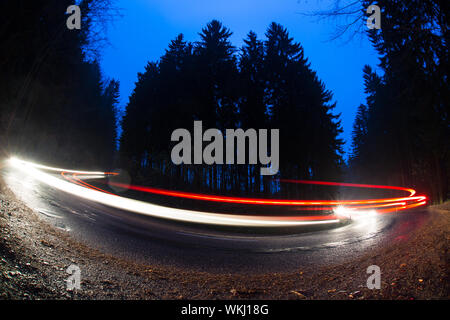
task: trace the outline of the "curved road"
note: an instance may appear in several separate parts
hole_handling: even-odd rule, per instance
[[[304,265],[312,266],[339,263],[362,254],[369,249],[383,245],[409,235],[427,218],[427,209],[418,208],[387,215],[370,217],[320,230],[313,230],[309,227],[298,227],[287,232],[267,233],[251,230],[232,231],[232,229],[216,228],[206,225],[194,225],[148,217],[97,203],[58,190],[13,167],[5,166],[1,172],[4,180],[17,197],[29,207],[39,213],[42,218],[54,226],[68,233],[81,242],[110,254],[148,264],[171,265],[198,270],[214,272],[272,272],[297,270]]]

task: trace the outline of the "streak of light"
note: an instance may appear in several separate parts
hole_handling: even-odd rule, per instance
[[[53,175],[44,172],[40,169],[55,171],[68,172],[78,174],[101,174],[98,172],[92,172],[52,168],[35,164],[14,158],[8,160],[11,166],[26,173],[30,176],[39,181],[61,191],[95,202],[127,211],[158,218],[187,222],[217,225],[249,227],[282,227],[308,225],[339,223],[341,220],[333,216],[328,217],[320,216],[320,220],[314,220],[313,217],[280,217],[256,216],[223,214],[173,208],[153,204],[133,199],[118,196],[89,188],[80,184],[76,184],[60,179]]]
[[[120,187],[127,187],[132,190],[168,196],[178,197],[196,200],[200,200],[231,203],[263,205],[276,205],[299,206],[313,206],[332,205],[336,206],[341,205],[356,205],[379,204],[383,204],[393,202],[420,201],[426,200],[426,196],[413,196],[397,198],[376,199],[360,200],[295,200],[273,199],[247,198],[201,194],[176,191],[155,188],[140,186],[128,185],[112,182],[109,184]]]
[[[346,183],[338,182],[334,182],[316,181],[300,180],[284,179],[280,179],[279,182],[298,183],[302,184],[321,185],[333,186],[350,187],[366,188],[375,189],[388,189],[404,191],[410,193],[410,196],[414,196],[416,193],[415,189],[392,186],[377,185],[365,184]]]
[[[25,164],[26,162],[29,166],[33,166],[35,168],[41,169],[49,171],[59,172],[64,171],[70,173],[74,173],[90,175],[99,175],[103,176],[107,173],[103,172],[95,171],[87,171],[71,170],[65,169],[46,166],[29,162],[24,161],[14,157],[13,157],[9,159],[10,164],[11,163],[15,163],[16,164],[20,163]],[[112,173],[110,174],[114,174],[116,173]]]
[[[300,200],[245,198],[193,193],[130,185],[124,185],[110,181],[111,185],[127,188],[138,191],[167,196],[185,198],[196,200],[255,205],[276,205],[293,206],[302,211],[333,211],[334,215],[300,216],[287,216],[281,217],[226,214],[171,208],[119,196],[87,183],[82,179],[89,179],[118,174],[113,172],[106,172],[71,170],[50,167],[32,163],[14,158],[10,158],[9,163],[13,166],[26,172],[34,178],[55,188],[86,199],[121,209],[155,217],[197,223],[238,226],[266,226],[271,227],[334,223],[349,219],[355,220],[372,218],[380,214],[401,211],[421,206],[426,204],[427,197],[423,195],[415,196],[416,191],[409,188],[373,185],[315,181],[293,180],[280,180],[286,182],[365,188],[388,189],[409,192],[409,197],[377,199],[349,200]],[[45,171],[59,172],[66,181],[44,172]]]

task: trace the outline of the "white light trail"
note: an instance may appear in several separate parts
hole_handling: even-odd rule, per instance
[[[40,169],[81,174],[105,175],[105,172],[96,172],[69,170],[44,166],[21,160],[16,158],[12,158],[8,161],[11,166],[20,170],[26,173],[35,179],[52,187],[75,196],[116,208],[148,216],[179,221],[194,223],[228,226],[253,227],[282,227],[339,223],[341,219],[333,219],[317,221],[299,221],[292,218],[294,217],[276,217],[233,215],[172,208],[123,197],[102,192],[86,188],[82,186],[76,185],[39,170]]]

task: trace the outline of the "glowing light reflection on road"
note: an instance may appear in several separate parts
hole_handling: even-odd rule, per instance
[[[130,189],[173,197],[179,197],[202,201],[210,201],[251,205],[261,205],[298,206],[298,210],[332,210],[334,214],[311,216],[262,216],[225,214],[173,208],[119,196],[89,184],[82,180],[109,176],[117,173],[83,171],[49,167],[13,158],[8,161],[11,166],[24,172],[35,179],[52,187],[79,197],[124,210],[154,217],[173,220],[205,224],[250,227],[282,227],[321,224],[333,224],[349,219],[372,219],[379,214],[399,211],[426,205],[426,196],[420,195],[416,196],[416,191],[408,188],[329,182],[322,182],[310,181],[311,184],[383,189],[390,189],[408,192],[410,196],[395,198],[358,200],[295,200],[246,198],[199,194],[139,186],[128,186]],[[59,172],[63,178],[56,177],[43,171]],[[283,182],[308,183],[308,181],[296,180],[287,180]],[[122,186],[118,182],[116,186]]]

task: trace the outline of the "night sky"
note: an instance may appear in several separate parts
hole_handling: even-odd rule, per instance
[[[326,20],[322,21],[299,14],[327,8],[327,0],[213,0],[116,0],[116,6],[122,9],[123,17],[119,18],[109,30],[108,34],[109,46],[104,49],[102,64],[104,76],[117,79],[121,82],[121,92],[120,108],[125,106],[137,80],[137,73],[142,72],[148,61],[155,61],[163,55],[170,41],[180,33],[184,33],[186,41],[199,41],[198,33],[213,19],[219,20],[234,33],[231,38],[233,45],[240,47],[249,30],[255,31],[260,39],[264,39],[265,31],[272,21],[279,23],[286,27],[295,41],[301,43],[313,70],[317,71],[319,77],[334,94],[334,100],[337,101],[336,113],[342,113],[343,137],[346,142],[345,151],[349,151],[354,114],[359,104],[365,102],[362,74],[362,69],[365,63],[375,67],[377,63],[377,55],[366,37],[356,37],[348,43],[347,38],[329,41],[336,26],[334,22]]]

